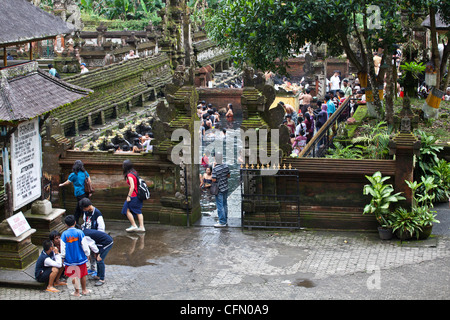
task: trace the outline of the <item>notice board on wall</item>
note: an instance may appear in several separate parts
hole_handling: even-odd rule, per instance
[[[39,127],[38,118],[32,120],[20,123],[17,129],[11,136],[11,167],[12,183],[13,205],[15,211],[35,200],[41,196],[41,179],[42,175],[41,162],[41,142],[39,132]]]

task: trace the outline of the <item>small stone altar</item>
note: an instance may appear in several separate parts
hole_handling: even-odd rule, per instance
[[[0,268],[15,269],[24,269],[36,261],[39,255],[39,249],[32,243],[31,238],[36,231],[35,229],[31,229],[16,237],[9,225],[6,219],[0,223]]]
[[[66,228],[66,227],[63,221],[63,217],[66,211],[65,209],[57,208],[52,208],[52,203],[48,200],[39,200],[32,203],[31,209],[25,212],[24,215],[28,222],[32,228],[36,229],[36,232],[32,235],[31,240],[33,244],[38,245],[42,245],[43,240],[49,239],[49,235],[51,231],[56,230],[62,233]]]

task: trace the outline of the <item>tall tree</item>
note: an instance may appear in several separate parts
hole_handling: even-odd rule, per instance
[[[297,52],[307,43],[317,44],[326,43],[330,56],[337,56],[344,53],[361,75],[368,75],[368,86],[377,92],[378,87],[382,85],[388,68],[381,68],[379,74],[375,73],[373,54],[380,46],[384,50],[383,65],[385,59],[391,59],[394,44],[403,41],[401,26],[400,11],[404,5],[403,1],[379,0],[308,0],[296,1],[262,0],[251,1],[245,0],[223,0],[218,10],[210,11],[207,27],[208,34],[221,45],[229,47],[238,62],[250,61],[256,68],[264,71],[271,70],[286,73],[286,62],[293,52]],[[373,94],[376,115],[382,118],[383,110],[378,94]]]
[[[450,1],[446,0],[408,0],[408,6],[404,8],[407,10],[411,19],[413,19],[416,12],[423,12],[429,16],[430,20],[431,48],[431,55],[430,62],[432,62],[436,71],[437,71],[436,87],[444,91],[448,84],[448,78],[444,81],[444,75],[447,69],[447,65],[450,58],[450,44],[448,40],[450,39],[450,30],[447,30],[446,37],[447,43],[443,40],[443,53],[441,58],[438,47],[439,41],[437,30],[437,24],[442,23],[450,25]],[[436,20],[438,16],[441,21]]]

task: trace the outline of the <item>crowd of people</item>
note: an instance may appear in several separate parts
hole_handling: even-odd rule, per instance
[[[197,107],[197,114],[198,118],[201,122],[200,131],[200,135],[202,138],[202,140],[208,140],[208,138],[215,138],[217,132],[212,129],[221,129],[220,131],[222,136],[226,135],[226,128],[224,127],[220,128],[221,124],[221,119],[225,119],[227,124],[231,124],[234,119],[234,114],[233,105],[230,103],[227,104],[226,108],[216,108],[210,103],[207,104],[206,101],[201,101]]]
[[[210,150],[206,150],[202,156],[201,161],[202,172],[200,174],[200,188],[206,198],[210,200],[214,197],[218,215],[218,221],[214,226],[218,228],[226,227],[228,224],[228,207],[227,203],[228,193],[228,179],[230,176],[230,170],[228,166],[223,160],[221,153],[217,153],[211,154]],[[197,107],[197,114],[198,118],[201,122],[200,129],[200,138],[205,142],[220,139],[223,141],[226,137],[228,127],[232,127],[235,115],[232,103],[227,104],[226,108],[219,107],[215,108],[212,104],[202,100]]]
[[[35,269],[35,279],[39,282],[47,284],[46,291],[56,293],[61,291],[55,287],[62,286],[68,286],[67,279],[71,279],[74,289],[73,296],[89,295],[91,292],[87,287],[87,277],[91,280],[95,280],[95,286],[102,286],[105,282],[105,259],[112,247],[114,242],[112,237],[105,230],[105,223],[100,210],[94,207],[90,199],[84,198],[80,202],[83,211],[82,224],[79,225],[74,215],[66,215],[64,221],[67,229],[61,233],[56,230],[50,232],[49,237],[43,241],[42,247],[43,249],[36,262]]]
[[[311,90],[306,86],[298,96],[299,102],[299,109],[297,110],[292,106],[282,101],[279,102],[285,111],[285,116],[283,122],[289,130],[292,149],[291,157],[298,157],[301,152],[331,116],[343,103],[349,97],[351,97],[350,103],[341,114],[338,121],[343,121],[352,116],[360,104],[365,104],[365,89],[361,87],[357,78],[351,84],[348,78],[342,78],[339,71],[335,71],[333,75],[327,82],[327,91],[323,99],[319,99],[311,95]]]
[[[44,240],[42,245],[43,249],[36,263],[35,270],[35,278],[38,282],[47,283],[46,291],[56,293],[61,291],[55,287],[68,285],[67,279],[71,280],[74,289],[73,296],[89,295],[91,291],[87,287],[87,278],[95,280],[95,286],[102,286],[105,282],[105,259],[113,245],[113,239],[106,230],[106,225],[101,211],[95,207],[86,190],[86,184],[91,183],[90,176],[81,160],[75,160],[72,171],[67,180],[58,186],[63,187],[72,184],[77,205],[74,214],[66,215],[64,219],[67,229],[61,233],[56,230],[50,231],[49,238]],[[143,201],[139,194],[140,179],[131,161],[125,160],[122,165],[124,179],[129,186],[126,199],[122,208],[122,214],[127,217],[131,225],[126,231],[131,233],[136,232],[145,232],[144,221],[142,211]]]

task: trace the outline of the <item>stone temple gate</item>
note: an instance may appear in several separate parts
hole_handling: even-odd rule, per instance
[[[150,187],[151,199],[145,202],[143,210],[145,222],[179,225],[193,224],[200,216],[199,164],[194,163],[195,152],[183,155],[191,158],[187,165],[179,165],[172,157],[172,150],[180,141],[172,141],[172,133],[177,129],[184,128],[193,134],[195,121],[199,120],[197,116],[197,106],[201,100],[212,101],[215,107],[220,107],[219,100],[225,105],[232,101],[236,108],[236,114],[242,118],[241,128],[245,129],[268,128],[280,128],[284,133],[284,139],[288,140],[287,129],[281,125],[284,111],[281,107],[268,110],[275,98],[275,92],[272,86],[266,84],[262,74],[255,74],[251,69],[245,70],[243,75],[245,87],[239,88],[207,88],[203,71],[208,72],[214,71],[211,64],[225,74],[229,66],[230,54],[223,50],[215,50],[206,38],[192,44],[189,18],[182,9],[182,1],[170,1],[166,14],[158,51],[146,57],[113,63],[90,72],[66,78],[71,85],[87,87],[93,91],[86,99],[68,104],[52,113],[43,130],[43,172],[52,180],[52,191],[54,206],[66,208],[68,213],[73,212],[76,205],[72,187],[58,188],[59,183],[66,180],[76,160],[82,160],[91,177],[95,191],[92,201],[102,212],[106,219],[119,220],[127,219],[120,213],[128,187],[122,175],[122,164],[125,159],[130,159],[140,175]],[[153,151],[148,153],[115,153],[113,147],[98,149],[99,141],[127,126],[136,126],[144,121],[147,131],[149,127],[154,137],[152,141]],[[194,150],[194,142],[192,138],[188,150]],[[236,78],[236,72],[229,72],[231,80]],[[126,135],[123,131],[118,135]]]

